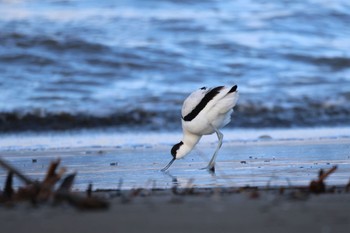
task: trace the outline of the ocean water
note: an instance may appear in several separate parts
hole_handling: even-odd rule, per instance
[[[232,120],[228,127],[254,128],[263,127],[342,126],[350,124],[350,4],[348,0],[297,0],[293,1],[279,0],[198,1],[194,0],[134,0],[128,1],[50,0],[46,1],[32,0],[1,0],[0,8],[0,132],[57,130],[114,127],[124,130],[171,130],[179,127],[181,104],[190,92],[203,86],[228,85],[237,84],[241,95]]]

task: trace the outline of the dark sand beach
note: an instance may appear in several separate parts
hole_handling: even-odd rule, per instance
[[[257,194],[252,191],[243,191],[239,193],[222,194],[218,191],[210,190],[200,194],[186,195],[175,195],[169,190],[164,190],[144,194],[129,200],[119,197],[115,197],[110,200],[111,204],[109,210],[91,211],[82,211],[76,210],[69,206],[42,206],[35,208],[27,204],[20,204],[13,208],[0,207],[1,227],[1,232],[7,233],[22,232],[120,232],[267,232],[348,232],[350,225],[349,211],[350,207],[350,194],[345,192],[328,194],[301,194],[296,191],[287,191],[282,196],[277,190],[261,191]]]

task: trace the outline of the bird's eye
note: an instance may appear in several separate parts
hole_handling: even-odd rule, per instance
[[[206,90],[206,87],[201,87],[203,88],[199,88],[202,90]]]

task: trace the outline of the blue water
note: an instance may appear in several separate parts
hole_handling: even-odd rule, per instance
[[[323,141],[319,144],[305,141],[295,141],[288,144],[282,144],[275,141],[267,144],[254,142],[230,144],[226,143],[221,151],[216,164],[216,174],[214,175],[204,170],[200,169],[207,165],[211,154],[214,150],[213,146],[208,147],[202,146],[197,153],[193,153],[184,159],[175,161],[166,174],[160,171],[171,158],[168,149],[157,146],[142,146],[131,149],[126,147],[114,148],[102,147],[63,151],[59,150],[31,150],[2,152],[2,158],[34,180],[43,180],[50,163],[57,158],[61,158],[61,167],[67,168],[67,173],[77,172],[74,188],[82,191],[86,190],[88,184],[92,183],[94,189],[115,189],[120,188],[124,189],[139,188],[170,188],[174,186],[185,187],[192,184],[196,187],[243,187],[247,185],[264,187],[273,186],[307,186],[311,180],[316,180],[320,169],[328,170],[334,166],[338,166],[338,170],[326,180],[327,188],[336,185],[344,187],[348,183],[350,170],[349,137],[343,141]],[[7,173],[0,171],[0,190],[4,186]],[[14,186],[18,187],[24,184],[18,179],[14,179]]]
[[[121,129],[173,129],[179,127],[181,103],[191,91],[204,86],[238,84],[240,99],[235,109],[234,120],[228,127],[285,127],[350,125],[350,4],[348,0],[303,0],[289,1],[275,0],[267,1],[257,0],[225,1],[166,0],[98,1],[77,0],[55,1],[13,1],[0,1],[0,132],[31,130],[58,130],[82,128],[117,127]]]

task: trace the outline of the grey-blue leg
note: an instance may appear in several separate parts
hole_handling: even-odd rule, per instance
[[[203,168],[213,172],[215,171],[215,161],[218,154],[219,149],[221,148],[223,139],[223,135],[219,130],[214,127],[213,127],[217,135],[219,141],[216,149],[207,167]]]

